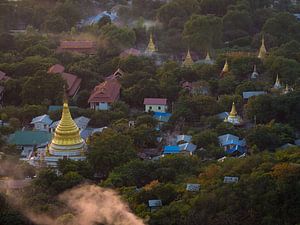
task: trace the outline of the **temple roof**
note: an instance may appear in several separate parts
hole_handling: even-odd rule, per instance
[[[109,79],[95,87],[88,101],[89,103],[94,102],[101,102],[112,103],[118,100],[120,93],[121,86],[117,79]]]

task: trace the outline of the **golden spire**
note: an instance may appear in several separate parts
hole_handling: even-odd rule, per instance
[[[220,75],[223,76],[221,75],[225,75],[224,74],[229,72],[229,67],[227,59],[226,59],[225,63]]]
[[[233,101],[232,106],[232,108],[230,113],[229,116],[230,117],[236,117],[237,115],[236,106],[235,108],[235,104]]]
[[[62,146],[72,146],[81,144],[84,142],[79,133],[79,129],[76,124],[73,120],[71,116],[68,104],[67,98],[65,95],[64,99],[62,115],[61,119],[56,129],[55,128],[54,136],[52,140],[51,144]]]
[[[260,59],[264,59],[266,57],[267,51],[265,45],[264,35],[262,38],[262,43],[259,51],[258,58]]]
[[[157,52],[156,51],[156,47],[153,40],[153,35],[151,32],[150,37],[149,43],[147,47],[146,52],[151,53]]]
[[[207,61],[211,61],[211,58],[209,52],[207,50],[207,54],[205,60]]]
[[[190,52],[189,48],[187,54],[183,63],[183,66],[190,67],[194,64],[194,62],[191,56]]]

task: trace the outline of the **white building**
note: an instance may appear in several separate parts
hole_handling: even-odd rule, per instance
[[[167,99],[163,98],[145,98],[144,101],[145,108],[145,112],[157,112],[164,113],[166,112],[168,107],[167,106]]]
[[[31,124],[35,125],[34,126],[34,129],[40,131],[45,131],[49,132],[50,130],[50,126],[52,123],[53,122],[48,115],[44,114],[44,115],[36,117],[32,119]]]

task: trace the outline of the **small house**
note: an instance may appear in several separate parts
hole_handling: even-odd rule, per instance
[[[199,192],[200,188],[200,184],[187,184],[186,189],[186,191],[193,192]]]
[[[36,117],[32,119],[31,124],[34,126],[34,130],[43,131],[45,131],[49,132],[50,130],[50,125],[51,125],[53,121],[50,119],[49,115],[44,114],[44,115]]]
[[[144,101],[145,108],[145,112],[157,112],[166,113],[167,109],[167,99],[165,98],[145,98]]]
[[[188,135],[177,135],[176,138],[176,143],[187,143],[191,142],[192,138],[192,136]]]
[[[90,108],[96,110],[108,110],[111,106],[111,104],[115,102],[119,99],[121,86],[118,80],[114,79],[110,79],[108,80],[107,80],[95,87],[92,93],[89,98],[88,103],[90,104]]]
[[[150,200],[148,201],[148,205],[150,209],[151,212],[156,210],[160,208],[161,206],[162,208],[162,201],[158,199],[156,200]]]
[[[180,148],[180,152],[183,153],[184,153],[188,154],[193,155],[197,148],[197,146],[191,143],[183,143],[185,144],[180,144],[178,147]]]
[[[239,178],[237,177],[225,176],[223,182],[226,183],[237,183],[239,180]]]
[[[245,153],[247,151],[246,147],[246,143],[245,139],[240,140],[240,138],[234,135],[229,134],[225,134],[218,137],[219,142],[221,147],[223,147],[226,154],[233,155],[237,155]]]

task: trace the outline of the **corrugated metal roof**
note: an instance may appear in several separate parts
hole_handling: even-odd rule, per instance
[[[13,144],[23,146],[32,146],[42,144],[50,141],[52,136],[50,133],[43,131],[16,131],[15,133],[9,136],[9,138],[8,142],[11,144]]]

